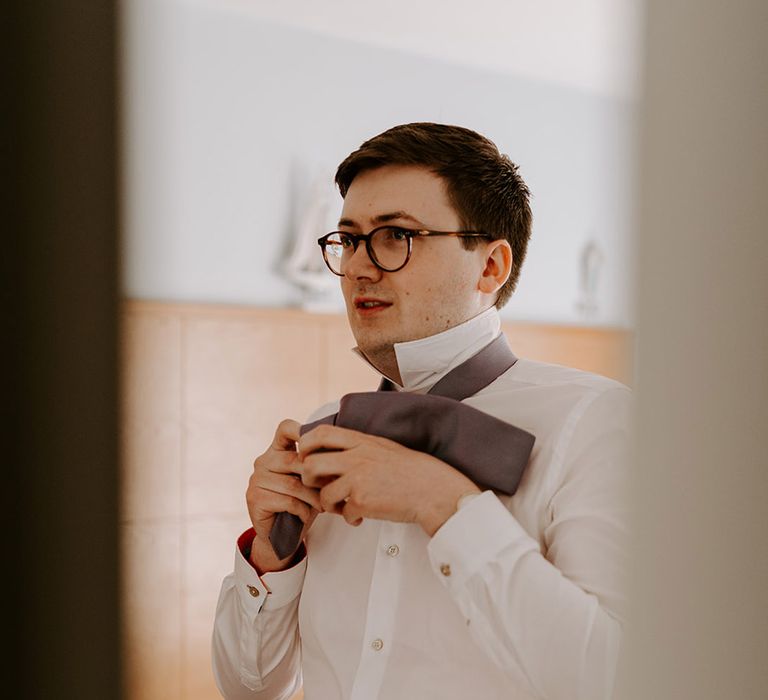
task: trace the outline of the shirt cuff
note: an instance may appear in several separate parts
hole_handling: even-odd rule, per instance
[[[266,573],[260,577],[247,555],[255,535],[252,528],[242,534],[238,539],[235,556],[234,575],[239,597],[244,610],[254,618],[262,609],[268,611],[283,607],[297,598],[302,590],[307,560],[305,555],[293,566],[282,571]]]
[[[503,549],[506,562],[519,558],[532,551],[540,551],[538,543],[523,528],[492,491],[487,491],[472,499],[445,522],[428,543],[427,550],[431,566],[437,577],[448,589],[457,590],[463,587],[468,579],[489,563],[497,559]]]

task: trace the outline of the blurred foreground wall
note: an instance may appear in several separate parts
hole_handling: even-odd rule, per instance
[[[25,700],[117,700],[121,697],[118,604],[118,492],[117,339],[118,237],[115,80],[116,12],[112,0],[98,2],[21,0],[3,4],[0,26],[5,32],[3,66],[7,71],[2,112],[8,132],[2,142],[3,162],[9,173],[2,190],[3,203],[1,267],[4,318],[0,346],[5,352],[0,400],[3,410],[3,527],[4,640],[9,652],[4,654],[3,697]]]
[[[768,431],[768,54],[768,5],[762,0],[723,3],[711,0],[669,2],[650,0],[647,31],[647,72],[643,127],[639,246],[638,381],[640,402],[636,493],[638,562],[634,578],[636,613],[621,697],[636,700],[762,699],[768,696],[768,463],[765,438]]]

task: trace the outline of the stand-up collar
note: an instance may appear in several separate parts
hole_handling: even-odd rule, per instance
[[[449,371],[474,355],[501,333],[501,322],[496,308],[492,307],[467,321],[446,331],[421,339],[395,344],[394,349],[402,381],[402,385],[395,382],[388,377],[399,391],[426,392]],[[355,352],[374,369],[381,374],[356,347]]]

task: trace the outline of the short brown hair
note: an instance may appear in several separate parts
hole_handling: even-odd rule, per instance
[[[518,167],[487,138],[467,128],[433,123],[412,123],[394,127],[366,141],[339,165],[335,179],[343,198],[358,173],[389,165],[409,165],[424,166],[444,179],[449,197],[462,223],[463,228],[485,232],[495,239],[506,239],[511,246],[513,259],[510,277],[499,291],[496,305],[499,309],[509,300],[517,283],[531,233],[532,217],[529,201],[530,192],[518,171]],[[462,242],[466,249],[472,249],[478,244],[477,239],[464,238]]]

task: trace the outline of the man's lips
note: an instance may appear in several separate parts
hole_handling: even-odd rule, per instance
[[[391,303],[380,299],[369,297],[357,297],[352,300],[356,309],[357,310],[363,312],[381,310],[392,305]]]

